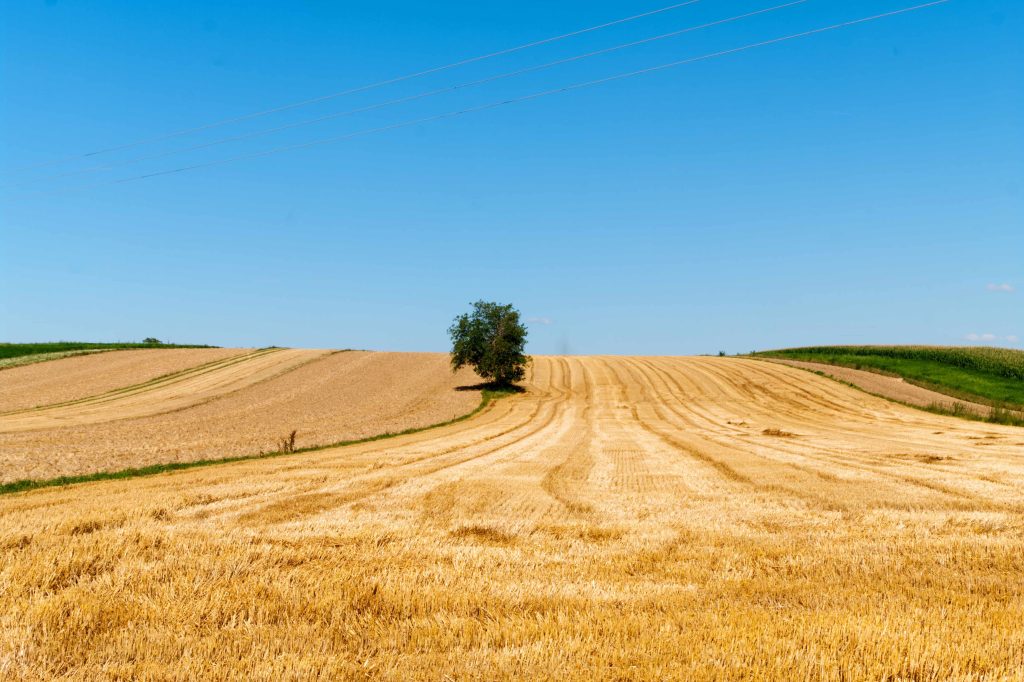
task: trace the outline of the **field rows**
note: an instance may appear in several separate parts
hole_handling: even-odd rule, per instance
[[[143,349],[128,351],[65,351],[65,353],[87,353],[79,356],[61,358],[60,362],[50,361],[0,371],[0,414],[86,398],[132,385],[145,383],[166,375],[174,374],[205,364],[247,353],[245,349]]]
[[[0,415],[0,432],[6,433],[50,429],[136,418],[183,409],[247,387],[286,372],[301,364],[325,355],[330,351],[282,349],[266,349],[226,358],[137,385],[124,387],[108,392],[54,405]]]
[[[172,679],[437,679],[440,671],[454,678],[605,679],[1022,679],[1024,654],[1024,430],[952,419],[905,408],[797,369],[756,361],[710,358],[538,357],[525,394],[496,401],[472,420],[393,440],[148,478],[42,491],[0,498],[0,674],[83,679],[142,676]]]
[[[870,393],[906,404],[927,408],[937,407],[949,410],[959,407],[967,412],[983,417],[990,415],[993,410],[991,406],[968,401],[906,382],[900,377],[888,376],[873,372],[836,365],[778,358],[770,361],[820,373],[853,385]],[[1024,413],[1017,411],[1011,413],[1024,417]]]
[[[279,449],[281,440],[296,430],[296,447],[307,447],[430,425],[466,414],[479,404],[480,392],[452,390],[479,381],[471,372],[450,373],[446,356],[440,354],[340,352],[277,349],[247,352],[195,366],[157,379],[49,407],[0,415],[0,482],[85,474],[175,462],[254,455]],[[116,353],[108,353],[112,366],[120,367]]]

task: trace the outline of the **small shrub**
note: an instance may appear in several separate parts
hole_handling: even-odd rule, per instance
[[[295,451],[296,447],[297,430],[293,430],[288,436],[282,439],[279,443],[278,452],[291,453]]]
[[[975,414],[975,412],[962,402],[955,402],[950,409],[950,413],[955,416],[962,417]]]

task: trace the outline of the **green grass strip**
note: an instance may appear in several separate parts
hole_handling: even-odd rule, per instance
[[[67,351],[92,350],[164,349],[187,348],[216,348],[216,346],[192,344],[141,343],[129,342],[100,343],[60,341],[58,342],[32,343],[0,343],[0,359],[4,359],[32,355],[54,353]]]
[[[1024,409],[1024,352],[1012,349],[902,346],[892,347],[856,346],[801,348],[759,352],[750,357],[770,357],[821,363],[901,377],[909,383],[963,400],[1005,409]]]
[[[829,374],[825,371],[803,367],[789,366],[795,369],[803,370],[834,381],[859,391],[906,407],[944,416],[956,417],[978,422],[1020,427],[1024,427],[1024,418],[1017,416],[1013,411],[1000,407],[992,407],[989,415],[980,414],[962,403],[955,403],[950,407],[935,403],[926,406],[918,405],[900,400],[867,390],[853,383]],[[750,356],[759,359],[755,356]]]
[[[297,449],[293,451],[281,451],[221,458],[157,464],[141,467],[71,476],[64,476],[48,479],[26,479],[0,484],[0,496],[40,489],[100,481],[118,480],[149,476],[195,468],[280,457],[368,443],[422,432],[447,426],[468,420],[482,411],[493,401],[506,396],[521,392],[521,390],[502,388],[488,388],[483,390],[480,404],[470,412],[447,421],[427,426],[411,428],[398,432],[388,432],[359,439],[349,440]]]
[[[96,349],[92,350],[74,350],[35,354],[4,358],[0,358],[0,370],[2,370],[18,367],[70,357],[82,356],[107,352],[107,349]]]

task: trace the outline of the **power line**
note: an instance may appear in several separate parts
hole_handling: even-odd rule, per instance
[[[674,10],[697,3],[702,0],[688,0],[682,2],[570,32],[458,61],[357,87],[259,111],[223,119],[198,126],[175,131],[55,160],[14,169],[18,171],[38,168],[121,150],[187,135],[275,113],[281,112],[367,91],[505,55],[544,45]]]
[[[36,179],[46,180],[111,169],[140,162],[158,159],[208,148],[224,144],[262,136],[402,104],[494,82],[500,80],[536,72],[562,65],[674,37],[803,4],[811,0],[794,0],[786,3],[650,37],[533,66],[391,100],[358,108],[283,125],[219,139],[179,149],[136,157]]]
[[[130,182],[205,168],[348,140],[354,138],[461,116],[537,99],[548,96],[586,88],[721,57],[882,19],[948,3],[951,0],[934,0],[929,2],[900,9],[749,44],[739,47],[675,61],[593,80],[582,82],[464,109],[354,132],[339,136],[320,139],[222,159],[82,186],[73,189],[82,189]]]

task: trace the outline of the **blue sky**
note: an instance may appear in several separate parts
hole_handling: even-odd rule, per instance
[[[824,343],[989,343],[1021,346],[1024,324],[1024,6],[1012,1],[966,0],[609,84],[312,148],[126,183],[113,180],[412,120],[738,46],[915,4],[890,0],[818,1],[516,78],[262,137],[80,175],[57,175],[338,112],[538,64],[779,4],[741,0],[708,0],[615,27],[379,89],[116,153],[25,170],[28,166],[338,91],[567,32],[670,4],[614,1],[516,2],[138,2],[5,0],[0,25],[0,339],[12,341],[161,339],[234,345],[446,350],[449,320],[479,298],[515,303],[530,321],[530,352],[686,354]]]

